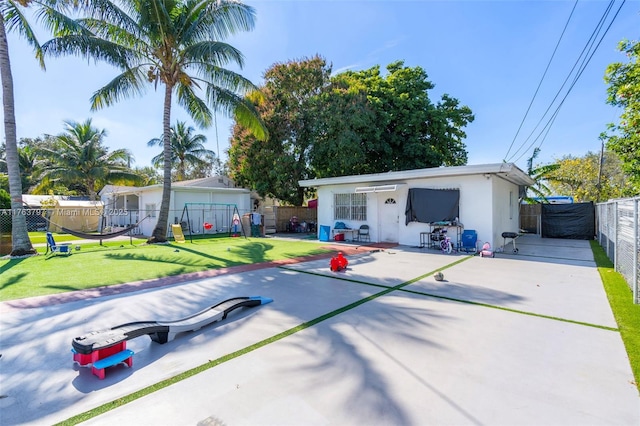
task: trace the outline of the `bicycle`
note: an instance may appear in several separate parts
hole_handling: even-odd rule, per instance
[[[452,245],[451,239],[446,233],[446,228],[441,231],[443,238],[440,242],[440,247],[443,253],[450,254],[452,253],[453,249],[453,243]]]

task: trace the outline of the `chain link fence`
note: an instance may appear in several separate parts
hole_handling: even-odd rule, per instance
[[[159,214],[159,209],[136,210],[132,209],[87,209],[81,208],[59,209],[35,209],[25,208],[17,213],[25,216],[28,232],[48,232],[65,233],[62,228],[67,228],[78,232],[107,233],[114,232],[132,226],[131,235],[147,236],[151,235]],[[186,233],[199,234],[228,234],[236,231],[245,232],[250,228],[249,211],[239,210],[233,205],[209,205],[193,205],[187,209],[169,210],[167,236],[172,238],[171,224],[181,224],[183,229]],[[11,236],[13,210],[9,209],[0,209],[0,235]]]
[[[47,229],[47,223],[43,216],[43,209],[31,209],[25,208],[18,213],[25,216],[27,227],[29,232],[44,231]],[[9,209],[0,209],[0,234],[11,234],[13,210]]]
[[[639,257],[640,243],[639,226],[640,222],[639,209],[640,197],[617,200],[596,204],[597,238],[599,243],[605,250],[609,258],[614,263],[616,271],[623,275],[633,293],[633,300],[635,304],[640,304],[639,278],[640,272]]]
[[[12,221],[15,214],[25,216],[28,233],[40,232],[67,233],[74,235],[79,240],[87,239],[96,240],[97,233],[106,240],[124,235],[132,237],[145,238],[152,235],[159,215],[159,209],[146,209],[142,210],[105,208],[101,206],[88,208],[79,207],[61,208],[25,208],[20,210],[0,209],[0,257],[12,252]],[[172,225],[180,225],[183,235],[200,238],[232,236],[259,237],[265,235],[265,224],[263,215],[241,210],[234,204],[193,203],[187,208],[169,211],[167,233],[167,238],[174,238]]]

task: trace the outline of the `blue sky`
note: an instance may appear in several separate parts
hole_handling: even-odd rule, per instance
[[[437,1],[421,0],[405,1],[377,0],[355,1],[255,0],[246,2],[257,10],[257,24],[255,30],[226,40],[242,51],[246,58],[245,66],[240,72],[256,84],[261,84],[264,71],[276,62],[285,62],[319,54],[332,64],[334,73],[349,69],[359,70],[403,60],[407,66],[424,68],[435,88],[428,93],[434,103],[446,92],[472,109],[477,119],[466,128],[469,165],[499,162],[506,158],[524,169],[534,146],[541,146],[538,163],[547,163],[566,155],[580,156],[600,149],[599,136],[609,122],[616,122],[620,111],[606,104],[605,68],[612,62],[624,62],[627,58],[617,51],[617,43],[624,38],[636,40],[640,37],[640,1],[616,0],[605,25],[605,30],[621,4],[621,10],[562,106],[546,137],[536,139],[551,117],[542,118],[546,109],[555,110],[575,75],[572,71],[610,2],[602,0],[581,0],[578,4],[529,113],[517,137],[518,130],[575,3],[571,0],[545,1]],[[108,131],[105,143],[110,149],[127,148],[134,153],[136,166],[146,166],[159,149],[146,147],[147,141],[162,134],[162,93],[150,87],[145,95],[96,112],[90,112],[89,97],[118,74],[116,69],[73,57],[48,59],[46,72],[40,69],[29,46],[13,33],[9,37],[15,91],[18,138],[62,133],[64,120],[83,121],[91,117],[95,126]],[[208,138],[207,147],[225,158],[232,121],[218,114],[217,138],[215,128],[197,130]],[[172,123],[179,119],[193,124],[177,105],[173,110]],[[40,30],[40,42],[46,41],[47,35]],[[560,90],[568,76],[570,81]]]

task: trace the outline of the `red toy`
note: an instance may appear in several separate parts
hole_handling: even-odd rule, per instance
[[[93,351],[87,354],[80,353],[72,348],[73,360],[83,366],[91,364],[92,372],[95,375],[100,379],[105,379],[105,368],[116,365],[124,362],[128,367],[132,367],[133,363],[133,358],[134,352],[126,348],[126,341],[121,341],[112,346]]]
[[[332,258],[330,262],[330,269],[335,272],[340,271],[347,268],[348,264],[348,260],[343,256],[342,252],[339,252],[337,256]]]
[[[212,229],[213,225],[211,223],[205,222],[204,221],[203,227],[207,230],[208,230]]]

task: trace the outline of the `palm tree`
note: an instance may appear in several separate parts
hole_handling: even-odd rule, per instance
[[[17,145],[17,134],[15,116],[15,108],[12,71],[11,70],[6,29],[19,31],[35,49],[41,65],[44,69],[39,44],[27,21],[24,17],[19,6],[27,6],[30,0],[0,0],[0,74],[2,85],[4,121],[6,144],[6,158],[12,214],[12,247],[11,256],[20,256],[36,254],[28,235],[26,216],[22,214],[23,207],[22,196],[22,188]]]
[[[87,119],[83,124],[72,121],[65,122],[66,132],[56,136],[55,148],[42,148],[43,155],[49,159],[49,164],[45,165],[42,175],[44,182],[51,184],[62,183],[68,187],[73,185],[85,187],[83,191],[92,200],[97,200],[97,191],[107,183],[137,182],[140,178],[128,168],[127,162],[131,154],[126,148],[110,151],[103,145],[103,139],[108,133],[104,130],[99,130],[91,125],[91,119]]]
[[[43,50],[51,55],[74,54],[105,61],[123,72],[93,94],[91,101],[93,110],[109,106],[122,99],[141,94],[147,84],[164,86],[163,127],[163,193],[158,221],[148,242],[165,242],[170,204],[172,162],[171,147],[171,109],[174,93],[178,104],[185,108],[198,126],[207,127],[212,124],[212,112],[208,106],[234,116],[237,120],[251,129],[261,138],[266,138],[266,133],[254,107],[244,96],[255,90],[255,86],[242,76],[225,68],[227,64],[234,63],[242,67],[244,59],[240,51],[223,42],[227,37],[238,32],[251,30],[254,25],[254,9],[235,0],[95,0],[84,3],[84,11],[90,17],[77,20],[78,28],[75,32],[60,32],[57,37],[43,45]],[[203,91],[205,100],[197,95]]]
[[[158,170],[153,167],[149,166],[144,167],[136,168],[132,171],[140,178],[139,185],[142,186],[146,186],[155,185],[162,182],[161,177],[158,172]]]
[[[556,163],[534,167],[533,162],[540,152],[540,148],[536,147],[533,152],[531,157],[527,161],[527,174],[535,181],[534,185],[527,189],[532,192],[534,197],[530,197],[528,192],[523,200],[529,204],[534,204],[538,202],[533,198],[539,198],[544,200],[547,195],[551,194],[551,189],[546,184],[546,180],[552,172],[558,169],[560,165]]]
[[[21,173],[21,182],[22,188],[28,192],[37,182],[37,177],[39,174],[39,170],[43,162],[39,153],[36,149],[28,145],[18,147],[19,164]]]
[[[191,126],[187,126],[185,122],[178,121],[176,125],[171,129],[172,166],[176,171],[176,181],[181,181],[186,179],[187,170],[190,168],[199,168],[206,167],[209,163],[206,159],[215,156],[214,152],[205,148],[206,138],[203,134],[194,134],[195,129]],[[152,159],[152,164],[156,167],[161,168],[164,160],[163,154],[160,154]],[[148,146],[164,146],[163,137],[153,139],[148,142]]]
[[[2,83],[4,121],[5,130],[6,159],[11,201],[12,214],[12,249],[11,256],[20,256],[37,254],[29,239],[25,215],[22,214],[23,207],[19,160],[17,142],[13,80],[10,62],[7,31],[15,31],[25,38],[28,43],[33,46],[35,55],[42,69],[46,68],[44,64],[43,52],[39,43],[21,8],[29,6],[31,3],[36,4],[38,15],[48,27],[58,30],[62,30],[66,27],[67,17],[52,7],[56,4],[63,6],[75,0],[0,0],[0,76]]]

